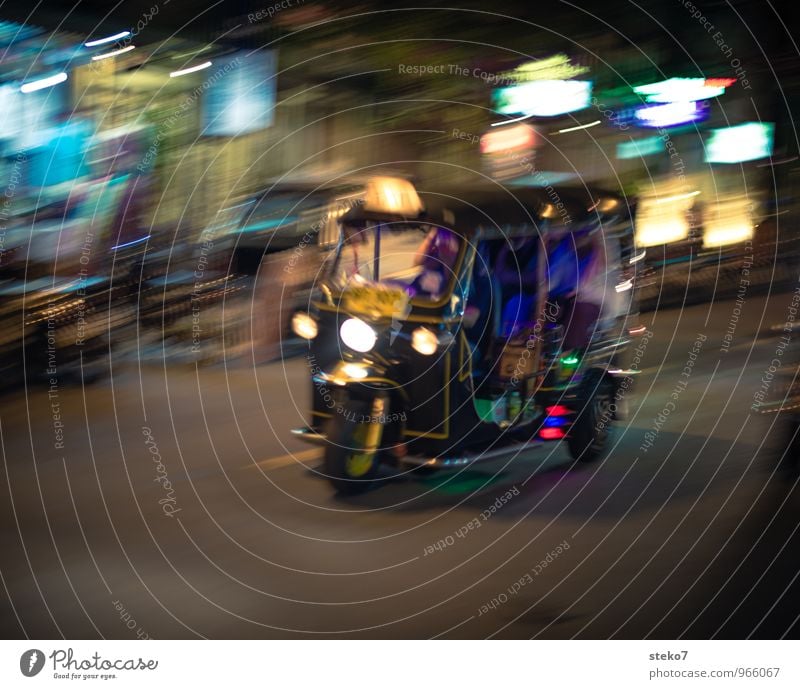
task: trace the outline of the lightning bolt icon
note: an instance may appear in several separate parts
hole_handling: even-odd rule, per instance
[[[390,345],[393,344],[403,325],[403,321],[409,314],[411,310],[410,305],[406,299],[396,299],[393,304],[393,314],[390,335]]]
[[[36,663],[38,658],[38,654],[35,650],[31,652],[29,660],[29,671],[31,671]]]

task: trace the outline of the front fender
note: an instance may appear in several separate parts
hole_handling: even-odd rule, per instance
[[[319,372],[312,377],[315,384],[331,386],[335,389],[350,387],[365,388],[373,391],[377,389],[389,390],[407,400],[407,394],[400,382],[393,378],[391,372],[380,366],[364,362],[351,362],[339,361],[331,370]]]

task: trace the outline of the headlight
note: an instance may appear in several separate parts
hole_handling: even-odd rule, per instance
[[[376,333],[373,328],[363,321],[355,318],[350,318],[341,325],[340,333],[341,338],[345,345],[358,352],[368,352],[374,347],[377,337]]]
[[[350,379],[361,380],[367,377],[368,373],[368,369],[362,365],[354,363],[344,363],[341,368],[342,373],[349,377]]]
[[[311,340],[317,336],[318,332],[318,326],[315,320],[306,313],[302,312],[297,312],[292,318],[292,329],[294,333],[300,337]]]
[[[412,346],[414,350],[423,355],[431,355],[435,353],[439,344],[438,338],[434,332],[424,327],[418,327],[412,333]]]

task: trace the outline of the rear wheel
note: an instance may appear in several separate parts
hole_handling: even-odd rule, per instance
[[[588,462],[593,462],[603,457],[608,448],[610,425],[613,419],[612,406],[614,386],[608,379],[604,378],[592,386],[591,396],[587,399],[583,408],[578,414],[570,430],[567,440],[571,456],[577,461]]]
[[[383,412],[383,400],[377,398],[375,403],[352,400],[347,400],[337,409],[332,419],[325,454],[325,472],[330,482],[340,493],[353,494],[362,492],[370,488],[377,476],[380,462],[380,446],[383,434],[383,424],[373,420]],[[377,403],[382,411],[376,412],[374,408]]]

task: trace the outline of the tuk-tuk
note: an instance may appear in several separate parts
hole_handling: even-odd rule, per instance
[[[621,199],[597,192],[562,189],[463,188],[456,191],[419,194],[409,181],[382,176],[367,184],[362,202],[341,217],[339,243],[326,260],[310,306],[293,316],[294,333],[308,340],[312,379],[311,424],[292,433],[325,448],[324,467],[329,480],[343,494],[362,491],[377,481],[382,463],[402,468],[462,468],[476,461],[513,455],[543,442],[566,439],[573,459],[586,462],[601,458],[607,448],[610,427],[617,414],[620,384],[636,372],[624,368],[626,344],[638,328],[634,275],[641,256],[634,248],[631,217]]]

